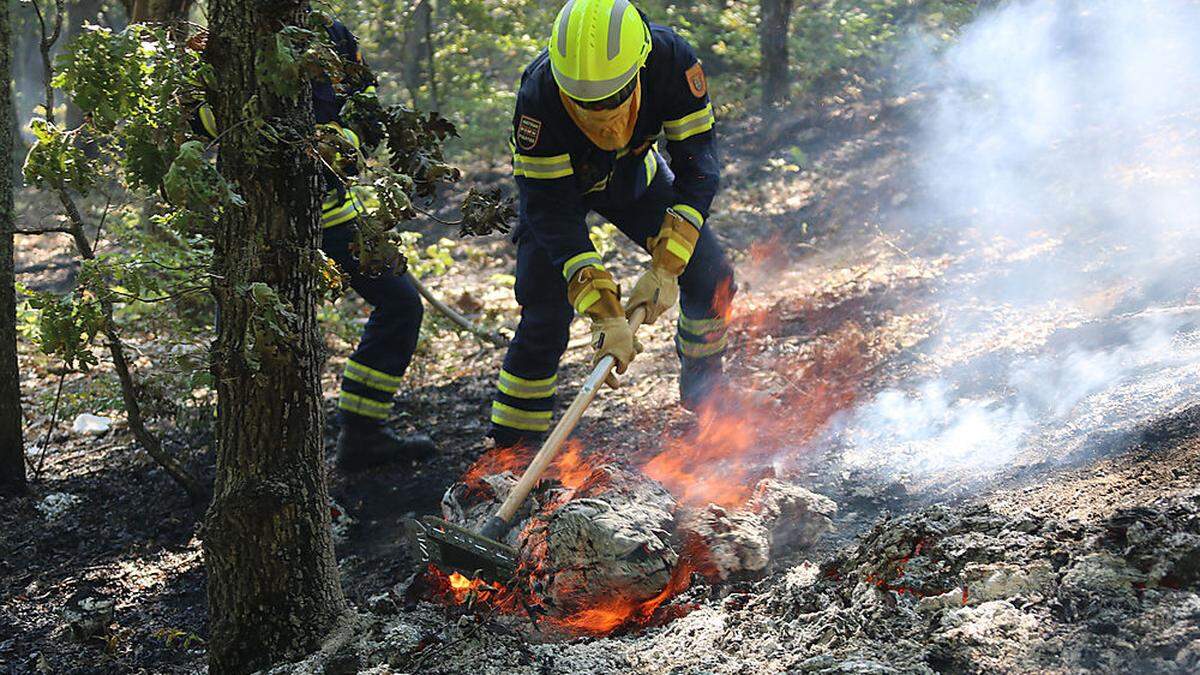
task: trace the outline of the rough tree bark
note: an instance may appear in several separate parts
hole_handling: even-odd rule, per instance
[[[763,79],[762,102],[764,112],[768,114],[779,104],[787,101],[790,95],[788,66],[789,62],[788,40],[790,21],[794,6],[794,0],[762,0],[761,7],[760,44]]]
[[[332,630],[346,627],[349,618],[333,551],[323,450],[319,353],[321,338],[316,316],[319,227],[318,165],[309,141],[314,133],[309,86],[297,82],[295,99],[277,96],[278,83],[263,82],[262,49],[276,45],[274,34],[286,26],[303,23],[309,4],[301,1],[213,0],[210,5],[210,35],[205,57],[215,68],[217,85],[207,94],[223,133],[218,159],[220,171],[246,203],[223,211],[214,236],[214,291],[220,318],[212,359],[218,394],[217,459],[214,497],[205,521],[204,548],[209,577],[210,667],[213,673],[249,672],[314,651]],[[242,124],[248,115],[259,116],[274,128],[273,140],[256,132],[260,125]],[[265,325],[268,314],[278,317],[272,326]]]
[[[12,164],[7,159],[0,164],[3,169],[0,173],[0,493],[22,492],[26,483],[19,372],[16,349],[16,317],[14,284],[13,237],[15,222],[13,203],[13,179]],[[0,7],[0,85],[0,109],[7,118],[13,114],[11,63],[11,20],[8,2],[1,2]],[[0,157],[8,158],[13,151],[13,126],[6,120],[0,126]]]

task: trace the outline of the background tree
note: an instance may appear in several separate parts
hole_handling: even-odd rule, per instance
[[[5,161],[0,164],[0,261],[0,493],[23,490],[26,480],[20,392],[20,382],[16,343],[16,309],[13,246],[15,223],[13,201],[13,178],[12,163]],[[13,114],[11,63],[11,19],[8,2],[0,2],[0,110],[6,118]],[[13,125],[6,121],[0,124],[0,153],[13,153]]]
[[[192,0],[136,0],[132,5],[132,10],[130,14],[131,21],[138,22],[172,23],[186,18],[192,4]]]
[[[217,460],[214,497],[205,520],[204,549],[209,578],[210,668],[215,673],[249,672],[313,651],[348,614],[333,551],[324,459],[319,375],[321,335],[317,320],[320,193],[310,89],[291,41],[313,38],[303,26],[309,15],[307,1],[266,3],[255,0],[214,0],[210,7],[210,36],[205,56],[215,72],[208,93],[222,135],[217,160],[222,175],[241,198],[223,211],[214,235],[214,294],[221,314],[211,363],[218,391]]]
[[[161,173],[164,164],[163,121],[180,118],[182,112],[168,113],[161,98],[145,97],[142,85],[153,74],[166,70],[175,81],[181,79],[180,68],[166,67],[175,60],[172,53],[158,54],[143,47],[137,35],[125,36],[125,59],[87,49],[73,51],[66,60],[67,72],[57,79],[51,53],[63,30],[63,0],[44,6],[35,0],[32,4],[37,13],[43,76],[43,116],[30,124],[36,140],[23,164],[27,183],[46,190],[58,201],[65,225],[20,231],[24,234],[68,233],[81,261],[78,288],[71,294],[36,293],[29,302],[39,311],[39,345],[44,353],[59,356],[68,368],[85,371],[98,362],[90,347],[97,335],[105,339],[119,385],[128,426],[139,444],[198,504],[207,498],[207,492],[175,456],[165,450],[158,436],[149,428],[141,398],[141,385],[134,373],[117,320],[117,304],[127,300],[142,301],[141,290],[154,290],[157,285],[144,276],[134,282],[135,293],[120,289],[131,280],[123,278],[133,270],[112,256],[98,254],[97,247],[109,211],[106,206],[95,227],[89,227],[78,199],[97,191],[103,169],[112,165],[87,156],[78,140],[83,130],[68,130],[57,124],[55,100],[56,84],[64,86],[97,123],[112,131],[117,120],[129,118],[123,143],[131,150],[117,163],[142,185],[155,185],[160,181],[146,176]],[[197,289],[185,289],[152,299],[156,301],[175,298]],[[109,31],[94,31],[87,34],[102,41],[113,34]],[[122,68],[125,78],[109,78],[108,68]],[[145,105],[152,99],[159,105]],[[179,108],[172,99],[170,108]]]
[[[768,113],[779,104],[787,101],[790,95],[789,56],[789,28],[795,0],[763,0],[761,7],[760,40],[762,81],[762,101],[764,112]]]

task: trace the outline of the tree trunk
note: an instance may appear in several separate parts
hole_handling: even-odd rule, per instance
[[[778,104],[788,101],[790,95],[788,65],[789,65],[788,42],[790,20],[794,5],[794,0],[764,0],[761,4],[760,43],[763,80],[762,101],[764,112],[769,115]]]
[[[139,23],[143,22],[170,23],[186,20],[193,0],[136,0],[132,5],[131,22]]]
[[[436,46],[433,25],[433,11],[429,5],[432,0],[426,0],[423,16],[425,39],[425,47],[427,59],[428,78],[430,90],[431,109],[436,111],[440,109],[440,104],[437,85],[437,73],[435,63]]]
[[[300,1],[213,0],[210,5],[210,36],[205,56],[215,69],[217,85],[207,93],[223,135],[217,160],[222,174],[246,203],[224,209],[214,236],[214,292],[220,316],[212,358],[218,396],[217,461],[214,496],[204,527],[204,551],[209,574],[210,666],[213,673],[249,673],[279,661],[299,658],[319,647],[321,640],[349,616],[333,552],[324,459],[319,375],[321,336],[316,316],[320,234],[318,168],[309,140],[314,137],[311,92],[306,82],[297,82],[295,99],[280,98],[278,85],[261,82],[260,48],[277,44],[273,35],[287,25],[303,25],[309,3]],[[256,132],[257,125],[238,124],[253,109],[275,129],[270,139]]]
[[[11,162],[4,161],[0,181],[0,493],[22,492],[26,483],[19,372],[16,348],[16,335],[15,282],[13,252],[13,232],[15,225],[13,201],[13,175]],[[5,116],[11,117],[13,110],[11,64],[11,20],[8,3],[3,1],[0,5],[0,84],[0,108]],[[0,156],[10,157],[13,149],[13,126],[6,121],[0,127]]]
[[[432,9],[429,0],[417,0],[406,16],[401,53],[403,58],[399,69],[415,107],[420,101],[420,87],[428,82],[426,64],[430,61],[429,44],[426,38],[428,34],[428,24],[431,20]]]

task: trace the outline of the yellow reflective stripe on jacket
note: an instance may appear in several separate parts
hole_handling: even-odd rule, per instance
[[[573,175],[573,170],[570,155],[565,154],[548,157],[531,156],[514,153],[513,158],[513,165],[514,175],[535,179],[553,179]]]
[[[673,238],[667,238],[666,245],[667,250],[681,260],[685,265],[690,261],[693,251],[677,240]]]
[[[555,395],[556,389],[557,375],[545,379],[533,380],[518,377],[505,370],[501,370],[498,387],[501,392],[510,396],[523,399],[534,399],[545,398]]]
[[[664,133],[669,141],[678,142],[712,129],[715,123],[715,118],[711,103],[702,109],[677,120],[668,120],[663,123]]]
[[[212,108],[209,104],[205,103],[200,107],[198,112],[201,123],[204,129],[211,137],[216,138],[218,134],[217,124],[215,119],[215,115]]]
[[[366,208],[352,191],[347,190],[342,200],[338,201],[336,191],[332,197],[322,205],[322,227],[327,228],[342,224],[354,219],[361,213],[366,213]]]
[[[552,415],[552,411],[527,411],[504,404],[498,401],[494,401],[492,407],[491,421],[496,424],[521,430],[539,432],[549,430]]]
[[[343,391],[340,396],[338,408],[342,410],[374,419],[386,419],[390,414],[392,407],[392,403],[386,403]]]
[[[348,360],[343,371],[343,377],[383,392],[394,393],[400,388],[401,378],[376,370],[352,360]]]
[[[594,251],[586,251],[567,260],[563,267],[564,280],[570,281],[578,271],[588,266],[594,266],[604,270],[601,257]]]
[[[701,213],[696,209],[686,204],[676,204],[671,207],[676,213],[694,226],[697,230],[701,229],[705,221]]]
[[[655,149],[651,148],[647,153],[645,157],[646,179],[646,185],[649,186],[656,175],[658,167]]]

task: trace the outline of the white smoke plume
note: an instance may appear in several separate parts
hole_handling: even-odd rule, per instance
[[[914,153],[919,188],[899,220],[955,228],[965,252],[938,300],[945,314],[940,335],[926,349],[926,361],[941,363],[930,376],[881,393],[832,425],[850,464],[911,472],[987,469],[1033,451],[1055,431],[1078,438],[1122,421],[1147,421],[1195,401],[1200,389],[1195,331],[1200,309],[1191,312],[1200,266],[1200,4],[1181,0],[1103,0],[1091,2],[1033,0],[1006,4],[979,17],[946,49],[920,41],[905,58],[906,85],[924,93],[925,101]],[[1120,323],[1121,328],[1084,344],[1046,338],[1070,323],[1074,327]],[[1060,317],[1042,337],[1003,345],[1003,335],[1038,332],[1040,317]],[[997,340],[985,365],[963,345]],[[1151,308],[1173,308],[1169,320]],[[1138,406],[1121,405],[1132,395]]]

